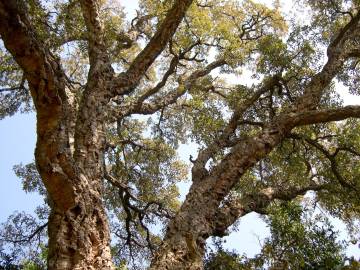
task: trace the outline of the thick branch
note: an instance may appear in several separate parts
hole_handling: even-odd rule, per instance
[[[156,32],[147,45],[138,55],[131,64],[127,72],[121,75],[114,83],[111,88],[113,96],[129,93],[136,87],[140,79],[143,77],[150,66],[164,49],[166,45],[174,34],[178,26],[184,17],[187,10],[191,4],[193,0],[177,0],[167,14],[165,18],[161,23]]]
[[[343,49],[345,41],[349,39],[349,35],[351,35],[357,32],[358,32],[360,17],[360,13],[358,12],[355,16],[351,16],[351,19],[342,29],[336,36],[333,40],[328,47],[327,51],[328,57],[334,54],[340,53],[337,51]]]
[[[41,42],[37,37],[29,18],[27,12],[26,4],[22,1],[9,0],[9,1],[0,1],[0,33],[6,47],[14,57],[16,61],[23,70],[28,81],[33,90],[37,92],[35,97],[40,98],[40,95],[46,96],[47,100],[51,96],[55,96],[59,93],[42,93],[38,88],[42,80],[46,80],[48,84],[52,84],[51,90],[55,91],[54,86],[54,72],[57,72],[52,68],[58,68],[57,65]],[[34,102],[36,103],[37,99],[35,98]]]
[[[100,5],[100,1],[96,0],[80,0],[83,15],[85,22],[87,30],[88,38],[89,54],[90,66],[95,65],[100,56],[104,56],[106,51],[103,38],[103,27],[99,18]],[[109,61],[104,61],[107,62]]]
[[[359,25],[360,13],[359,13],[351,19],[339,32],[331,44],[328,45],[327,51],[328,61],[320,72],[316,74],[305,89],[303,96],[297,99],[293,107],[293,111],[298,111],[311,110],[315,109],[318,104],[319,103],[324,90],[330,83],[334,77],[341,69],[346,60],[351,57],[352,47],[347,44],[357,35],[359,35],[360,29]]]
[[[299,188],[295,187],[287,190],[277,188],[275,189],[270,187],[262,190],[255,194],[249,194],[240,199],[240,198],[227,201],[224,205],[217,210],[216,218],[215,219],[214,232],[213,232],[215,236],[224,236],[229,226],[231,226],[236,220],[245,215],[252,212],[256,212],[262,214],[266,214],[266,209],[275,199],[286,201],[290,201],[294,199],[298,196],[303,195],[308,191],[317,191],[322,190],[326,188],[326,186],[322,184],[317,184],[312,182],[307,186]]]
[[[295,126],[303,124],[311,124],[311,121],[318,123],[322,121],[332,121],[358,115],[358,108],[352,106],[331,112],[327,114],[320,111],[319,113],[312,113],[317,106],[324,90],[330,83],[339,70],[341,69],[347,56],[345,47],[343,51],[338,48],[337,52],[330,55],[327,62],[321,71],[315,75],[306,87],[303,95],[296,100],[294,106],[273,119],[269,124],[264,126],[263,130],[257,136],[240,141],[232,150],[211,172],[212,184],[219,199],[222,199],[230,190],[247,169],[254,165],[257,161],[264,157],[279,143],[283,140],[286,136]],[[345,26],[340,32],[347,32],[343,39],[351,37],[350,30]],[[310,117],[316,117],[315,120],[311,120]],[[338,44],[345,44],[345,41]]]
[[[88,172],[99,186],[99,180],[102,176],[100,161],[103,155],[103,150],[105,146],[104,129],[104,122],[107,106],[110,99],[108,88],[109,84],[113,78],[114,73],[105,45],[103,38],[103,27],[99,17],[100,7],[101,1],[95,0],[82,0],[81,4],[83,15],[87,29],[90,66],[88,74],[88,79],[81,100],[77,115],[74,146],[75,148],[74,156],[78,166]]]
[[[247,109],[255,103],[261,96],[263,94],[273,87],[278,83],[278,77],[276,76],[265,81],[262,87],[255,91],[252,96],[247,99],[238,105],[235,110],[232,116],[224,130],[218,138],[210,145],[206,148],[200,151],[197,158],[194,162],[193,169],[192,167],[193,180],[197,179],[198,180],[207,174],[205,170],[205,165],[208,160],[216,153],[222,148],[228,145],[231,140],[230,138],[234,133],[239,124],[241,124],[240,120]]]
[[[190,217],[186,224],[190,228],[197,224],[197,234],[206,236],[211,235],[211,229],[208,221],[216,219],[216,212],[218,208],[234,186],[240,180],[241,186],[241,178],[249,168],[253,167],[257,162],[268,155],[280,142],[284,140],[294,127],[301,123],[301,118],[294,117],[317,107],[323,92],[337,73],[342,67],[347,55],[341,52],[331,55],[322,70],[312,78],[305,88],[303,96],[297,99],[292,107],[275,116],[269,123],[265,123],[262,129],[258,134],[251,137],[247,137],[237,141],[228,154],[215,166],[210,171],[206,171],[204,167],[207,159],[210,155],[200,152],[199,157],[205,155],[205,160],[199,158],[201,166],[194,164],[193,171],[193,184],[187,197],[183,204],[180,212],[170,225],[180,223],[184,224],[184,220],[183,216]],[[216,140],[213,146],[216,149],[223,149],[223,145],[218,146],[218,140]],[[206,150],[211,154],[213,150]],[[348,39],[350,35],[345,35]],[[333,120],[328,117],[328,121]],[[224,141],[228,140],[225,136]],[[195,215],[197,218],[193,220]]]
[[[341,108],[328,109],[320,110],[315,110],[296,113],[290,114],[290,117],[295,119],[296,126],[308,125],[313,124],[329,122],[334,121],[340,121],[351,117],[356,118],[360,118],[360,106],[349,105]]]
[[[75,171],[71,162],[71,155],[69,147],[69,134],[68,115],[70,108],[65,90],[65,80],[64,74],[58,62],[49,51],[36,33],[27,13],[27,6],[22,0],[10,0],[8,1],[0,1],[0,33],[5,45],[24,72],[25,77],[29,84],[30,89],[37,112],[37,131],[38,137],[35,155],[38,168],[45,185],[50,195],[56,206],[62,209],[66,209],[74,204],[75,196],[72,181],[75,181]]]

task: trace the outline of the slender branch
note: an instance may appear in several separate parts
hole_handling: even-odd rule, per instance
[[[175,103],[179,97],[183,96],[187,91],[191,89],[198,79],[207,75],[216,68],[226,64],[224,60],[220,59],[213,62],[209,64],[205,67],[203,69],[199,69],[195,71],[184,80],[183,81],[179,80],[179,85],[176,90],[168,93],[164,96],[158,98],[152,102],[142,103],[139,104],[136,100],[135,104],[131,104],[120,108],[120,111],[118,112],[116,117],[123,117],[128,116],[132,114],[152,114],[160,110],[165,107]]]
[[[338,166],[336,159],[336,154],[337,156],[338,152],[348,148],[343,148],[343,147],[336,149],[334,153],[332,154],[322,145],[318,142],[307,137],[308,136],[292,133],[288,136],[291,138],[300,140],[304,140],[305,142],[319,150],[329,161],[331,166],[331,169],[334,175],[340,184],[344,187],[349,189],[350,190],[354,190],[358,191],[358,190],[354,184],[348,183],[348,181],[344,179],[344,178],[339,171]],[[353,150],[349,152],[354,152],[357,154],[359,154],[355,151]]]
[[[37,227],[33,232],[28,235],[23,237],[23,238],[17,240],[7,239],[1,239],[4,241],[9,242],[14,244],[25,243],[29,243],[34,237],[38,235],[48,226],[48,222],[45,223]]]
[[[139,97],[136,103],[136,106],[140,107],[144,100],[156,93],[163,87],[164,87],[169,77],[175,72],[177,65],[179,62],[180,58],[176,56],[174,57],[173,57],[171,61],[168,69],[165,73],[162,79],[158,82],[156,86],[150,89],[143,94]]]
[[[179,55],[176,55],[172,50],[172,43],[170,39],[170,45],[169,45],[171,53],[175,55],[171,60],[169,66],[167,70],[160,81],[157,83],[155,87],[149,89],[144,93],[137,98],[135,102],[131,106],[133,109],[128,110],[136,112],[137,110],[141,110],[141,107],[146,99],[160,91],[166,84],[166,81],[167,83],[169,77],[175,72],[180,60],[185,59],[185,57],[186,53],[190,52],[194,47],[200,44],[200,42],[198,41],[194,43],[190,46],[182,51]]]

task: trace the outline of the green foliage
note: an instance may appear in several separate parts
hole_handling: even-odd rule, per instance
[[[334,229],[329,220],[318,214],[309,215],[297,202],[275,204],[271,206],[269,215],[266,220],[270,228],[271,236],[265,240],[261,252],[253,258],[248,258],[244,256],[240,256],[233,251],[224,250],[218,243],[216,252],[210,252],[205,261],[205,270],[211,270],[219,269],[228,270],[273,269],[291,269],[314,270],[322,269],[326,270],[341,269],[349,269],[345,265],[347,260],[344,254],[345,244],[337,240],[337,233]],[[350,265],[358,262],[350,260]]]
[[[8,116],[12,116],[17,112],[28,112],[32,110],[32,107],[30,94],[26,88],[26,82],[20,69],[13,59],[13,58],[8,52],[4,50],[4,46],[0,40],[0,120]]]
[[[30,163],[26,165],[20,164],[14,166],[13,169],[15,173],[18,178],[22,179],[23,189],[24,191],[29,192],[34,192],[38,193],[43,196],[46,196],[47,194],[46,190],[38,172],[35,163]]]
[[[220,249],[215,252],[211,252],[206,259],[204,269],[207,270],[244,270],[247,268],[244,268],[243,264],[242,259],[237,253],[229,251],[225,251],[221,249]]]
[[[275,268],[279,267],[283,269],[335,269],[343,264],[344,256],[343,251],[344,245],[336,240],[337,233],[327,219],[321,215],[305,216],[309,214],[303,214],[304,209],[294,201],[277,206],[274,205],[271,210],[268,223],[269,223],[271,232],[271,238],[266,241],[262,249],[262,255],[266,263]]]

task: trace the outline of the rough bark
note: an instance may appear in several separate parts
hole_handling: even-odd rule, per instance
[[[65,212],[53,209],[49,219],[49,242],[48,269],[113,269],[109,244],[110,238],[106,213],[104,211],[100,195],[91,190],[87,191],[77,190],[83,192],[81,201],[79,198],[75,207]]]
[[[100,185],[101,177],[91,172],[83,173],[74,161],[70,147],[70,139],[74,133],[73,129],[74,109],[69,102],[65,86],[64,74],[57,60],[43,46],[33,30],[26,13],[26,7],[21,1],[1,1],[0,6],[1,18],[1,34],[7,49],[14,55],[15,59],[25,72],[37,112],[37,132],[38,136],[35,153],[36,164],[39,172],[47,189],[51,203],[51,213],[49,223],[49,248],[48,269],[111,269],[112,265],[109,246],[110,241],[107,220],[101,200]],[[92,184],[96,179],[96,185]]]

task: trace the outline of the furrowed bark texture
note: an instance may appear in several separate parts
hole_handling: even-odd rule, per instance
[[[116,95],[128,93],[137,86],[139,81],[156,58],[161,53],[176,30],[192,0],[176,1],[166,17],[149,43],[133,62],[128,71],[115,78],[103,39],[103,28],[99,17],[100,1],[92,0],[84,0],[80,2],[86,26],[90,67],[86,86],[78,108],[71,102],[73,98],[66,87],[65,76],[58,59],[54,57],[38,36],[28,16],[26,2],[19,0],[0,0],[0,33],[5,46],[22,69],[28,82],[37,113],[37,141],[35,155],[38,170],[48,192],[51,210],[48,226],[49,240],[48,269],[113,269],[110,250],[110,237],[108,221],[102,201],[103,160],[105,144],[104,125],[108,102]]]
[[[90,160],[86,167],[74,161],[70,147],[70,140],[74,131],[74,109],[69,102],[69,98],[65,88],[65,81],[63,72],[57,60],[41,45],[41,41],[37,39],[26,13],[26,6],[20,1],[0,1],[0,8],[1,16],[0,23],[1,35],[5,45],[25,72],[37,112],[37,141],[35,155],[38,170],[48,191],[51,202],[51,212],[49,220],[49,246],[48,269],[112,269],[112,265],[109,245],[110,239],[107,218],[102,204],[100,188],[101,178],[99,172],[97,161],[98,157]],[[94,156],[92,143],[85,151]],[[87,129],[86,121],[78,129]],[[99,144],[102,139],[96,138]],[[89,166],[93,170],[87,170]]]

